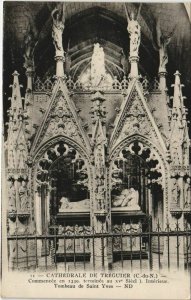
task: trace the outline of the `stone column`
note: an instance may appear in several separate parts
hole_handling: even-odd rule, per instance
[[[99,234],[100,232],[100,236],[95,238],[94,241],[94,257],[95,269],[99,271],[107,270],[108,268],[107,246],[107,239],[102,236],[103,233],[106,232],[106,215],[102,213],[98,214],[98,212],[95,217],[95,234]]]
[[[41,191],[37,190],[35,192],[35,200],[34,198],[35,204],[35,214],[36,226],[36,230],[37,234],[40,234],[41,236],[42,232],[41,216],[41,201],[40,192]]]

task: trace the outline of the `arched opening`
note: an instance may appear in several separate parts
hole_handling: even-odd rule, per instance
[[[64,234],[71,235],[77,234],[83,230],[84,235],[90,229],[90,202],[89,177],[87,161],[80,154],[75,148],[64,142],[60,141],[47,150],[38,162],[37,166],[36,179],[38,194],[36,201],[36,219],[37,227],[41,229],[41,233],[46,233],[62,235]],[[63,239],[59,238],[56,242],[52,240],[52,249],[54,249],[54,256],[57,261],[61,261],[71,259],[71,255],[75,255],[75,260],[82,257],[81,253],[86,253],[89,260],[89,245],[88,240],[77,240],[74,246],[74,238],[69,239],[63,243]],[[51,255],[46,244],[43,241],[42,246],[42,255]]]
[[[161,163],[159,158],[154,151],[140,142],[134,140],[130,145],[122,147],[117,156],[113,159],[111,175],[112,182],[111,191],[111,209],[112,227],[114,232],[132,232],[136,233],[141,232],[146,232],[152,230],[152,226],[156,231],[158,224],[163,227],[163,221],[164,199],[162,183],[162,173]],[[139,239],[136,238],[132,239],[128,237],[122,238],[124,246],[121,245],[121,239],[117,238],[114,241],[113,251],[114,259],[120,258],[121,253],[123,252],[124,258],[128,257],[128,252],[136,256],[134,257],[139,257],[142,250],[142,257],[147,258],[148,250],[148,237],[143,237],[141,241],[141,249]],[[152,246],[153,253],[155,251],[162,251],[163,246],[163,242],[161,241],[160,249],[158,249],[158,245],[153,237]]]

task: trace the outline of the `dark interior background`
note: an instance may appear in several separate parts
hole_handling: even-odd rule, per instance
[[[65,2],[66,19],[65,28],[63,36],[63,44],[64,48],[70,55],[70,66],[72,76],[77,78],[84,69],[91,58],[94,43],[99,42],[104,48],[108,68],[112,74],[121,77],[122,59],[121,48],[128,60],[129,40],[125,11],[123,3],[87,2]],[[54,47],[52,42],[51,31],[52,21],[51,12],[57,2],[10,2],[4,2],[3,55],[3,102],[4,122],[8,122],[7,115],[7,110],[10,104],[7,98],[11,96],[11,90],[9,86],[12,82],[12,74],[15,69],[20,73],[20,84],[24,84],[24,89],[20,90],[24,97],[26,82],[25,70],[23,66],[24,62],[23,54],[24,40],[30,21],[38,32],[39,36],[38,44],[35,50],[35,58],[36,76],[42,77],[46,74],[54,75],[55,71],[54,52]],[[191,81],[191,27],[189,18],[187,12],[183,3],[142,3],[141,12],[139,20],[141,27],[141,40],[139,69],[141,74],[145,74],[151,78],[157,76],[158,64],[158,53],[154,48],[152,42],[152,34],[155,30],[156,20],[160,19],[162,33],[167,36],[174,30],[173,36],[168,48],[169,60],[167,67],[168,72],[167,81],[170,96],[174,93],[170,85],[174,83],[174,74],[177,69],[182,74],[181,80],[184,85],[183,94],[187,97],[185,104],[189,111],[188,118],[191,119],[191,103],[190,99]],[[127,3],[128,10],[137,10],[139,4]]]

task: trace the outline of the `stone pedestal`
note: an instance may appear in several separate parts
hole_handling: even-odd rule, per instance
[[[65,62],[64,56],[55,56],[56,66],[56,76],[59,77],[64,77],[64,64],[63,66],[64,60]]]
[[[139,57],[137,56],[130,56],[129,59],[130,65],[131,63],[131,68],[129,76],[130,79],[137,78],[138,78],[138,65]]]
[[[26,69],[27,83],[27,88],[28,90],[32,90],[33,86],[34,69],[33,67],[29,67]]]
[[[159,76],[159,87],[162,92],[166,91],[167,88],[166,83],[166,78],[167,74],[166,70],[159,70],[159,74],[158,72]]]

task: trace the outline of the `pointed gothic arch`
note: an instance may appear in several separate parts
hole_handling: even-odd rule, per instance
[[[116,209],[112,208],[112,199],[115,195],[119,196],[123,189],[128,189],[132,188],[138,191],[139,198],[138,203],[142,212],[143,211],[147,215],[152,215],[153,219],[153,225],[155,226],[159,218],[163,226],[168,218],[168,187],[167,183],[168,171],[164,155],[158,148],[156,145],[144,137],[137,134],[124,139],[113,148],[110,154],[110,159],[111,163],[109,173],[112,179],[110,190],[111,194],[110,196],[111,200],[111,212]],[[112,193],[113,188],[119,191]],[[129,178],[129,182],[127,182],[127,177]]]
[[[84,149],[73,140],[64,136],[60,136],[50,140],[41,147],[36,154],[33,161],[33,167],[31,170],[32,181],[31,191],[33,195],[34,203],[34,207],[33,216],[36,222],[37,231],[41,233],[49,230],[49,227],[56,225],[56,219],[58,214],[61,213],[67,217],[76,212],[79,217],[86,215],[84,223],[90,225],[90,212],[92,208],[92,177],[90,163],[87,154]]]

